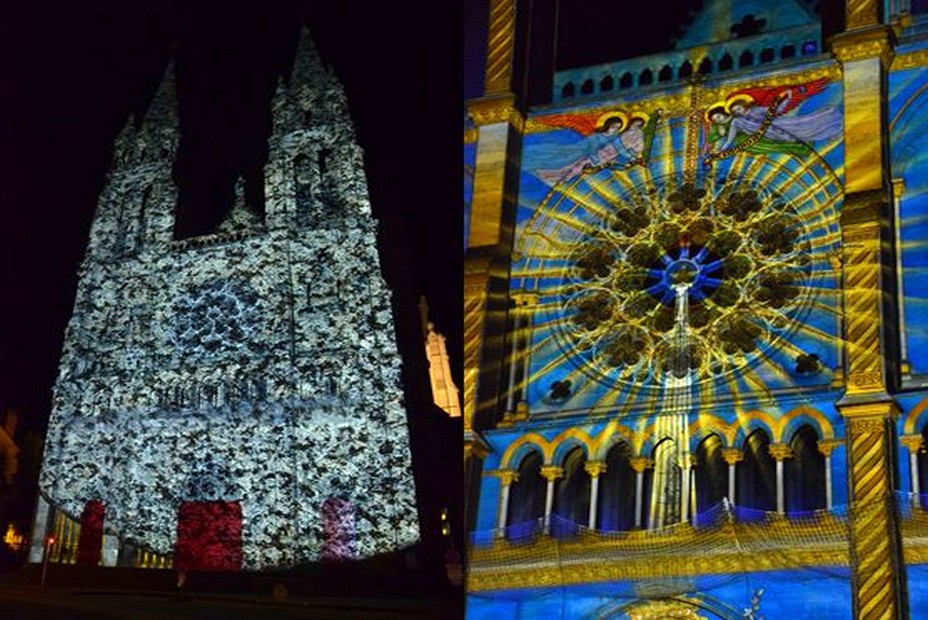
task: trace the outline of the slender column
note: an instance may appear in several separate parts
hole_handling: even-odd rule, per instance
[[[643,475],[646,468],[653,467],[654,461],[648,457],[638,457],[630,458],[630,464],[636,473],[635,502],[635,514],[634,527],[639,530],[642,526],[643,486]]]
[[[922,445],[922,436],[918,434],[900,436],[900,442],[908,449],[909,455],[909,465],[911,484],[911,491],[913,495],[913,503],[917,505],[920,492],[918,457],[918,451]]]
[[[728,500],[733,506],[736,502],[736,464],[744,459],[743,450],[736,448],[723,448],[721,453],[723,458],[728,465]]]
[[[549,534],[550,528],[550,518],[552,513],[554,488],[555,480],[563,476],[564,472],[563,468],[553,465],[546,465],[541,468],[541,474],[547,481],[544,522],[544,532]]]
[[[588,525],[590,529],[596,529],[598,502],[598,494],[599,476],[606,471],[606,463],[603,461],[588,461],[585,465],[585,471],[590,475],[591,479]]]
[[[901,228],[902,224],[901,200],[905,190],[905,183],[903,178],[893,178],[892,184],[894,241],[896,249],[895,257],[897,313],[898,319],[898,330],[900,362],[900,369],[903,374],[908,374],[910,370],[908,351],[908,340],[906,330],[904,276],[902,261],[902,245]]]
[[[511,333],[511,339],[509,373],[506,403],[506,414],[511,416],[514,406],[515,379],[517,365],[521,363],[519,359],[519,342],[521,337],[520,330],[522,321],[523,313],[520,307],[520,298],[517,296],[513,296],[515,306],[513,309],[513,325]]]
[[[818,451],[824,456],[825,462],[826,505],[827,510],[831,510],[833,506],[833,478],[831,462],[831,455],[834,449],[842,444],[842,440],[834,439],[830,440],[823,440],[818,442]]]
[[[532,336],[534,321],[533,309],[537,302],[537,295],[522,295],[519,300],[522,304],[523,328],[524,348],[522,356],[522,387],[520,395],[520,400],[516,405],[516,411],[517,417],[524,418],[528,417],[528,405],[526,401],[526,392],[528,388],[532,349]]]
[[[771,443],[768,447],[770,453],[776,461],[776,490],[777,512],[782,515],[785,514],[784,472],[784,460],[793,457],[793,453],[789,445],[781,443]]]
[[[500,480],[500,493],[498,506],[497,525],[496,537],[504,537],[508,509],[510,488],[512,483],[518,480],[518,472],[511,470],[500,470],[494,473]]]
[[[682,484],[681,495],[681,523],[686,523],[689,519],[690,496],[691,490],[691,475],[696,463],[695,456],[690,454],[681,455],[679,464],[681,471],[681,480]]]

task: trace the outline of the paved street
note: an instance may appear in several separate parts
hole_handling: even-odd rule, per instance
[[[283,603],[274,602],[270,596],[260,597],[244,595],[199,593],[181,596],[168,593],[45,588],[0,584],[0,615],[11,620],[107,620],[111,619],[154,620],[181,619],[202,620],[229,619],[284,620],[292,618],[329,620],[365,618],[373,620],[398,618],[429,619],[460,618],[462,613],[459,606],[451,605],[448,601],[432,600],[377,599],[365,598],[292,597]]]

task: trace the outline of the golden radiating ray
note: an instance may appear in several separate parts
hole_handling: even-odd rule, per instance
[[[621,409],[623,402],[626,407],[631,403],[637,402],[637,397],[643,386],[641,382],[635,381],[624,384],[620,389],[608,390],[597,403],[597,405],[601,404],[605,407],[618,410],[617,416],[625,412]]]
[[[799,173],[794,169],[788,167],[784,161],[776,160],[770,162],[772,172],[771,177],[777,173],[786,172],[782,181],[777,185],[770,188],[773,193],[784,196],[788,194],[783,188],[789,186],[790,188],[799,187],[803,191],[789,198],[791,204],[805,205],[811,204],[811,208],[803,208],[801,214],[807,219],[814,219],[837,201],[841,196],[840,192],[828,193],[827,189],[831,184],[824,182],[821,178],[815,177],[810,171],[807,175],[813,178],[808,178],[805,172]],[[772,178],[761,181],[760,186],[768,188],[772,182]],[[825,198],[823,201],[818,195],[825,191]],[[831,215],[836,218],[836,213]]]
[[[673,147],[673,128],[676,123],[672,122],[666,122],[662,124],[663,139],[661,142],[663,148],[661,154],[663,161],[663,177],[668,179],[673,177],[676,167],[676,151]]]
[[[551,213],[556,213],[565,217],[570,216],[577,207],[577,202],[583,195],[576,190],[582,179],[578,177],[565,188],[559,192],[555,192],[561,184],[556,184],[546,195],[537,208],[532,211],[532,215],[522,228],[528,231],[536,231],[536,235],[543,229],[553,236],[558,232],[559,224],[555,223],[554,230],[548,230],[548,223],[552,220]],[[560,209],[560,205],[567,199],[573,202],[570,210],[566,212]],[[515,250],[526,253],[523,247],[519,246]],[[551,202],[552,198],[556,198],[552,206]]]
[[[908,251],[921,249],[928,246],[928,239],[923,240],[904,241],[901,245],[901,249],[904,251],[908,250]],[[920,267],[907,267],[905,270],[908,272],[914,270],[923,269]]]
[[[553,370],[559,367],[566,362],[569,364],[569,352],[562,350],[556,350],[556,354],[549,360],[546,363],[543,367],[532,373],[532,380],[536,381],[544,377]]]
[[[900,218],[900,226],[903,227],[914,226],[922,224],[928,222],[928,213],[919,213],[906,216]]]
[[[773,397],[773,393],[762,379],[756,372],[754,368],[745,366],[742,371],[741,377],[747,385],[749,394],[757,395],[760,394],[764,398],[769,399]]]
[[[581,206],[598,218],[605,221],[614,211],[613,205],[620,200],[620,196],[616,193],[605,183],[600,178],[591,176],[587,181],[587,186],[591,189],[586,195],[578,195],[575,204]]]
[[[833,193],[823,191],[823,187],[829,184],[819,178],[807,179],[803,176],[789,181],[790,185],[794,187],[800,187],[802,191],[798,194],[789,197],[790,203],[802,206],[799,212],[806,221],[806,225],[817,224],[821,218],[826,222],[835,221],[838,215],[834,206],[843,196],[838,190]],[[780,195],[788,195],[779,190],[774,190]]]
[[[641,194],[641,188],[649,188],[654,186],[654,180],[650,165],[645,166],[640,167],[641,182],[638,187],[639,191],[639,194]],[[613,176],[615,176],[619,173],[613,173]]]
[[[562,266],[549,265],[542,268],[532,268],[527,265],[523,268],[513,269],[511,272],[511,278],[521,278],[525,279],[534,278],[538,279],[545,278],[552,278],[561,277],[566,269],[570,268],[570,262],[566,265]],[[533,255],[532,258],[539,259],[548,259],[555,260],[559,258],[563,258],[563,255],[559,256]],[[557,294],[555,293],[546,293],[549,294]]]
[[[793,380],[787,369],[783,367],[780,363],[768,356],[765,355],[760,357],[760,363],[753,368],[765,367],[770,374],[778,378],[784,383],[788,385],[793,383]],[[806,353],[796,347],[792,347],[801,353]],[[786,348],[782,343],[778,345],[782,348]]]
[[[842,237],[841,231],[837,228],[831,229],[822,234],[814,235],[815,231],[807,230],[799,237],[799,241],[809,241],[811,254],[826,253],[833,251],[836,245],[840,244]]]
[[[607,200],[611,203],[619,202],[622,197],[627,195],[636,193],[637,188],[630,178],[628,174],[610,174],[608,180],[598,177],[591,181],[590,185],[598,191],[608,196]],[[624,191],[619,192],[615,191],[611,186],[617,186]]]
[[[920,96],[928,87],[928,81],[918,87],[899,108],[896,114],[890,122],[889,125],[889,131],[893,132],[897,123],[903,116],[907,110]]]
[[[703,380],[698,385],[698,392],[700,403],[705,403],[712,402],[715,398],[716,391],[715,388],[715,382],[711,380]]]
[[[841,342],[841,338],[805,323],[795,323],[794,330],[814,340],[823,344],[832,345],[836,343]]]
[[[905,305],[922,306],[928,304],[928,297],[906,293],[905,298]],[[911,327],[906,326],[908,330],[911,331]]]
[[[730,187],[739,187],[743,169],[752,161],[752,158],[747,157],[744,153],[740,152],[732,157],[726,176],[726,184]]]
[[[642,401],[638,401],[638,395],[644,387],[644,383],[636,382],[628,392],[628,394],[618,414],[623,417],[627,416],[635,410],[639,408],[649,408],[656,400],[654,396],[649,396]],[[645,422],[649,413],[643,416]],[[638,429],[643,431],[643,428]],[[642,416],[635,416],[641,418]]]

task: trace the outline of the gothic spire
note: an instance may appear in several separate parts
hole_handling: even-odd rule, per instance
[[[308,28],[301,24],[293,65],[287,83],[292,90],[304,85],[309,85],[324,76],[325,71]]]
[[[172,48],[171,55],[158,86],[148,105],[142,121],[142,125],[157,125],[163,127],[178,128],[178,121],[174,51]]]

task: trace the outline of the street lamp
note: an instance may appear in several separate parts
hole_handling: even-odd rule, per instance
[[[43,552],[43,565],[40,583],[40,587],[44,587],[46,582],[47,569],[50,553],[50,548],[55,544],[56,540],[55,535],[49,535],[46,539]]]

